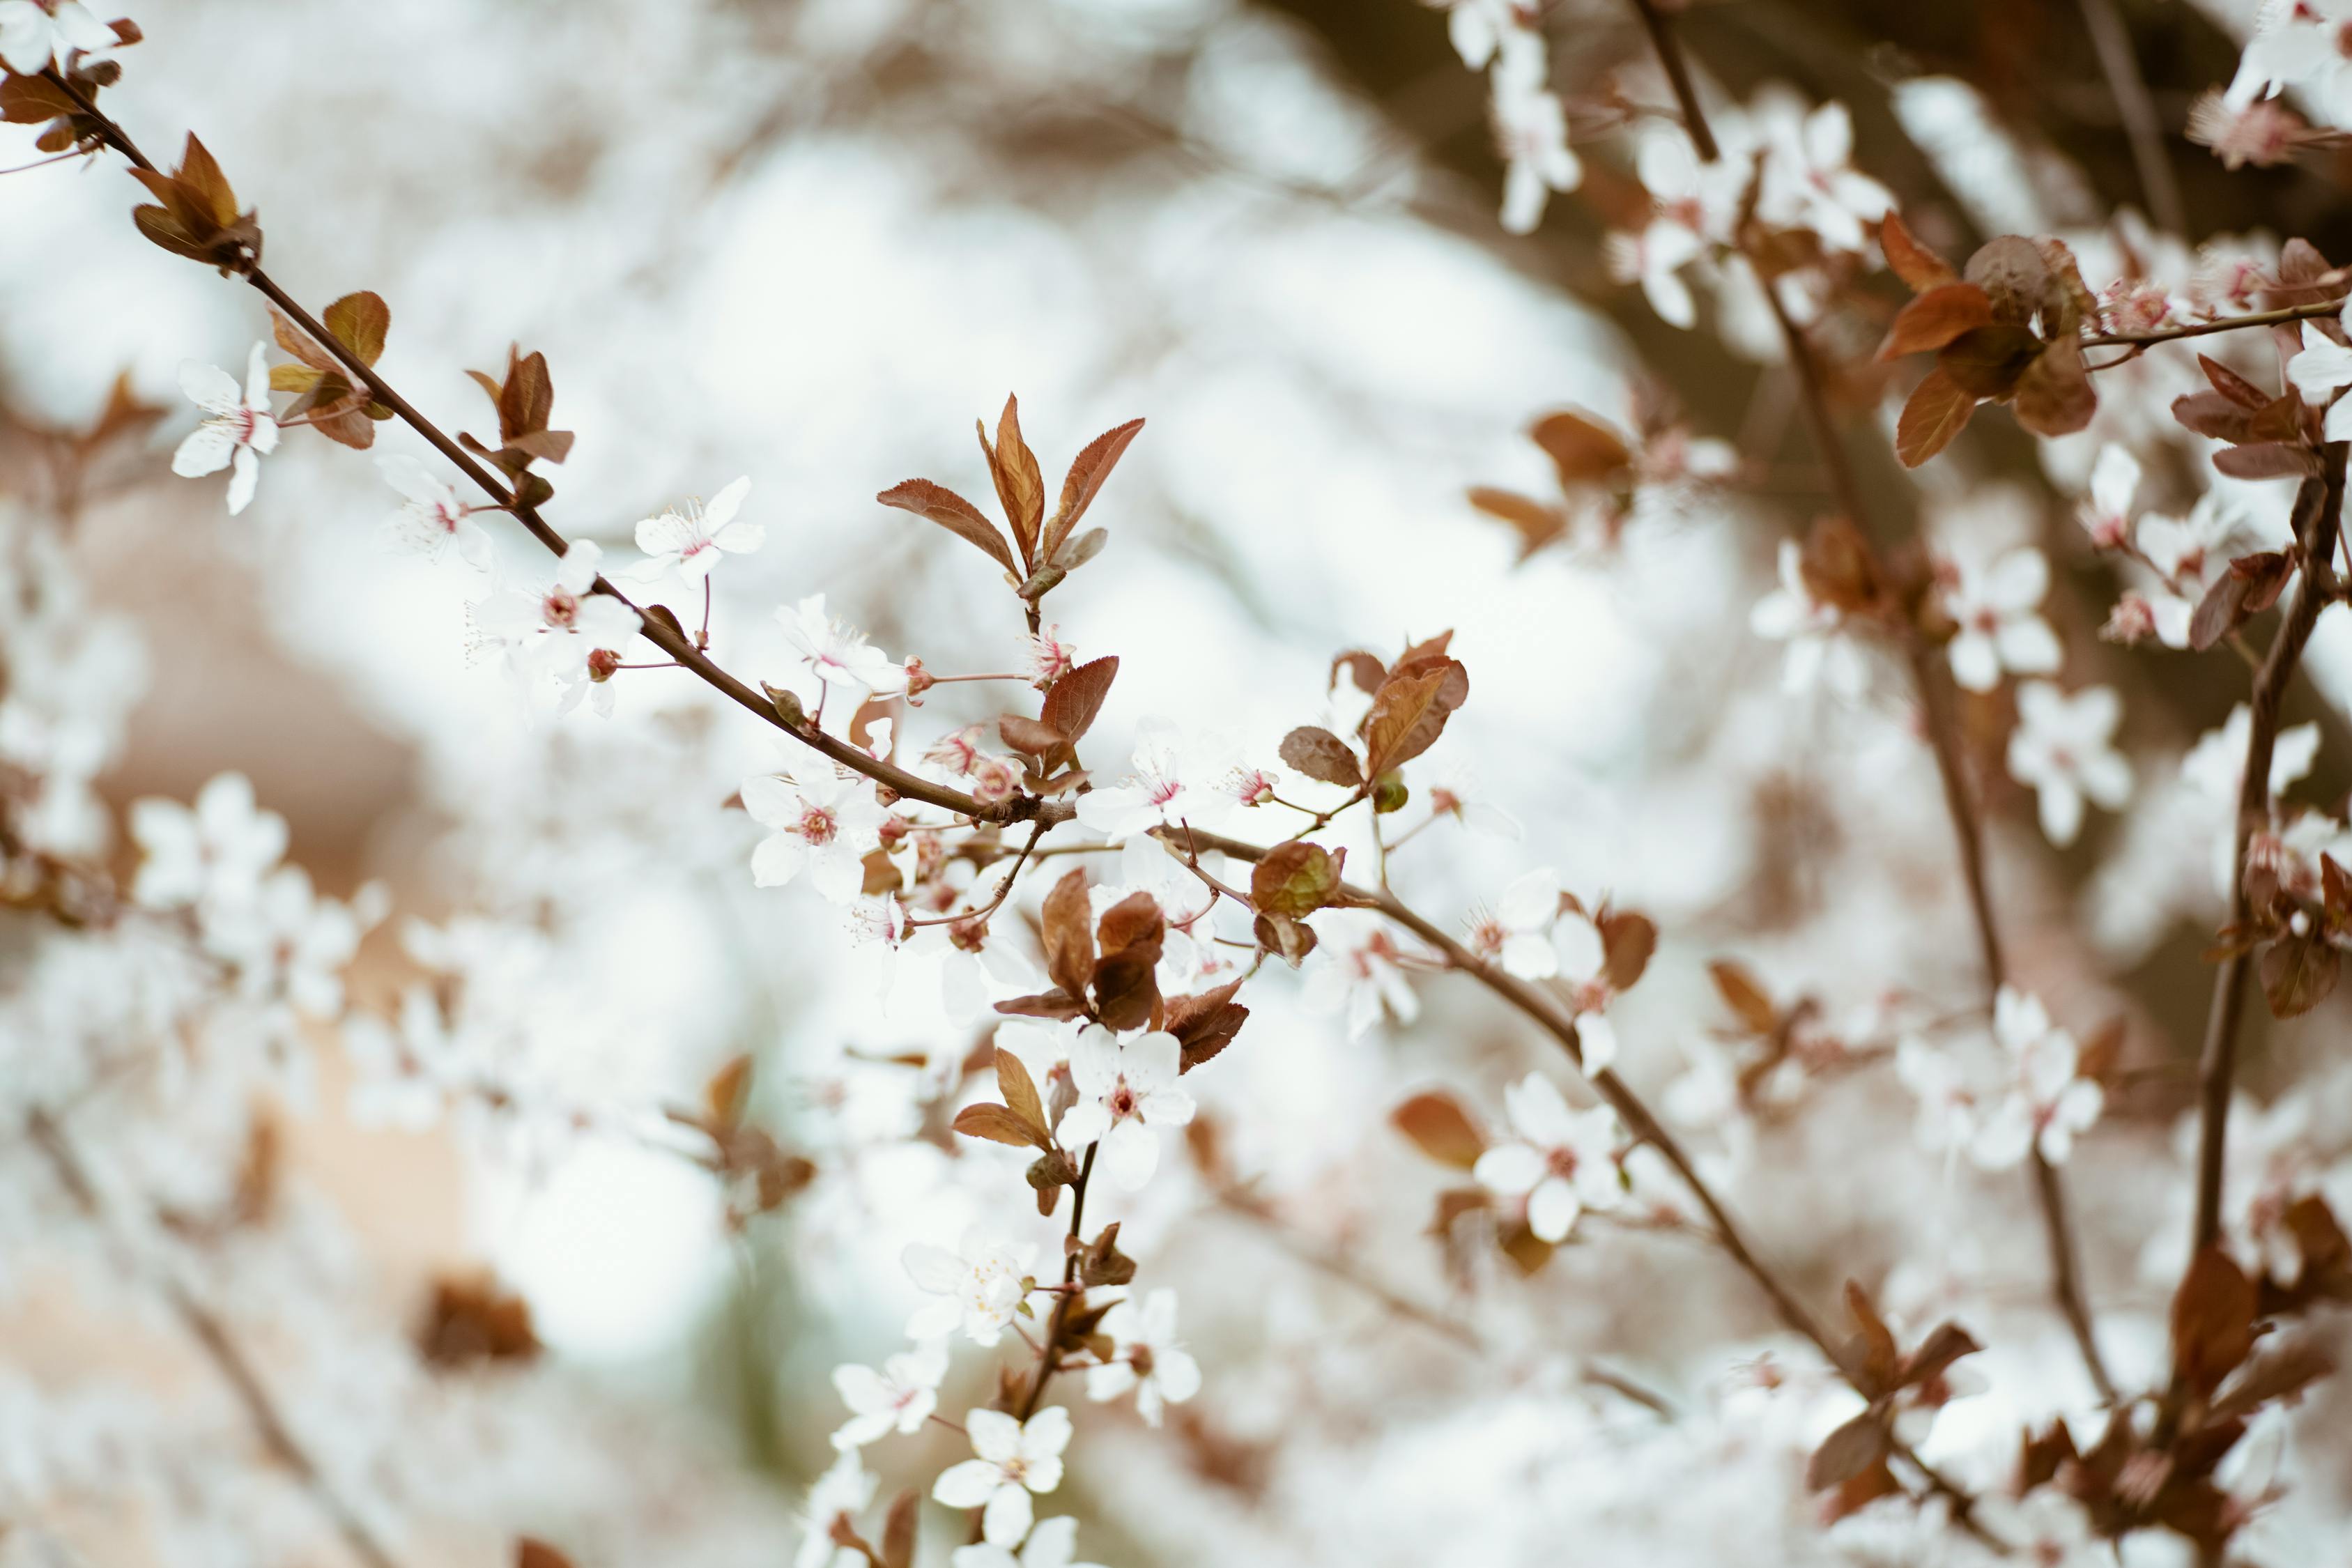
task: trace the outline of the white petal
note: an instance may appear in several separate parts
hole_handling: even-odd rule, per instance
[[[179,381],[184,394],[203,410],[215,414],[233,413],[241,406],[240,391],[234,378],[219,368],[190,360],[184,361],[179,369]]]
[[[1149,1181],[1156,1167],[1160,1151],[1159,1135],[1139,1121],[1130,1119],[1118,1122],[1101,1142],[1101,1155],[1106,1173],[1116,1185],[1129,1192],[1140,1190]]]
[[[934,1485],[932,1495],[934,1499],[951,1507],[969,1508],[982,1505],[1000,1490],[1004,1489],[1002,1467],[984,1459],[971,1459],[950,1467],[940,1474]],[[973,1414],[1002,1414],[993,1412],[974,1412]]]
[[[704,510],[705,529],[714,532],[726,527],[736,516],[752,483],[747,474],[728,484],[713,497]]]
[[[1055,1136],[1066,1149],[1077,1150],[1100,1139],[1109,1130],[1111,1120],[1108,1110],[1097,1100],[1080,1100],[1066,1110],[1057,1127]]]
[[[173,471],[180,477],[205,477],[218,471],[228,464],[236,448],[234,438],[226,428],[212,425],[204,425],[191,432],[179,445],[174,453]]]
[[[998,1411],[982,1408],[971,1411],[966,1417],[966,1427],[975,1454],[981,1458],[1002,1466],[1019,1457],[1022,1451],[1022,1423],[1011,1415]]]
[[[1070,1415],[1065,1407],[1055,1405],[1038,1412],[1022,1427],[1020,1452],[1023,1458],[1034,1465],[1044,1460],[1056,1458],[1065,1452],[1071,1438],[1073,1429]],[[1040,1492],[1053,1489],[1052,1484],[1033,1488]]]
[[[1099,1099],[1110,1093],[1119,1078],[1122,1056],[1118,1046],[1099,1030],[1090,1030],[1075,1040],[1070,1048],[1070,1066],[1074,1084],[1082,1096]]]
[[[807,841],[795,835],[778,832],[766,837],[754,849],[751,864],[756,887],[775,887],[788,884],[799,874],[809,859]]]
[[[265,343],[257,342],[249,352],[247,375],[242,402],[244,406],[264,412],[268,410],[271,387],[271,374]]]
[[[1474,1178],[1485,1188],[1499,1196],[1515,1197],[1528,1194],[1544,1177],[1549,1167],[1543,1156],[1533,1148],[1517,1142],[1491,1147],[1480,1155],[1473,1170]]]
[[[1557,1244],[1567,1237],[1582,1208],[1575,1190],[1568,1182],[1555,1176],[1540,1182],[1529,1195],[1528,1216],[1529,1228],[1543,1241]]]
[[[251,447],[238,446],[232,458],[232,477],[227,490],[227,509],[231,515],[240,514],[253,500],[257,485],[258,457]]]
[[[1126,1044],[1119,1051],[1120,1072],[1130,1088],[1139,1095],[1174,1085],[1179,1075],[1181,1047],[1174,1036],[1164,1031],[1147,1034]]]
[[[983,1515],[983,1536],[988,1542],[1007,1548],[1014,1546],[1026,1535],[1034,1518],[1034,1508],[1029,1492],[1018,1486],[1005,1485],[999,1488],[988,1500]]]

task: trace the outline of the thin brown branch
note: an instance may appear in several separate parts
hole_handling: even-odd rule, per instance
[[[2082,13],[2116,106],[2126,132],[2142,194],[2150,216],[2160,228],[2189,239],[2186,212],[2177,177],[2168,155],[2166,132],[2136,58],[2130,33],[2114,0],[2079,0]]]
[[[2208,321],[2182,323],[2139,331],[2093,334],[2082,338],[2083,346],[2144,346],[2241,330],[2262,328],[2337,315],[2345,309],[2346,300],[2340,295],[2329,299]]]
[[[1906,657],[1918,697],[1948,816],[1952,826],[1984,970],[1988,997],[1995,996],[2006,982],[2005,960],[1987,874],[1980,822],[1969,786],[1955,696],[1948,670],[1913,625],[1902,628]],[[1806,335],[1768,281],[1761,289],[1786,345],[1801,410],[1838,502],[1858,527],[1866,514],[1858,483],[1826,396],[1827,382]],[[2074,1253],[2063,1182],[2036,1148],[2032,1156],[2036,1193],[2053,1259],[2053,1292],[2096,1389],[2110,1405],[2117,1395],[2097,1346]],[[1631,0],[1648,26],[1684,110],[1694,142],[1711,162],[1714,141],[1688,80],[1677,37],[1652,0]]]
[[[2306,574],[2252,686],[2247,748],[2233,836],[2230,922],[2242,927],[2252,914],[2245,878],[2252,834],[2267,825],[2271,810],[2270,774],[2283,699],[2329,594],[2312,574],[2331,558],[2341,524],[2346,484],[2347,444],[2326,447],[2323,477],[2304,480],[2296,495],[2295,529]],[[2200,1138],[2191,1258],[2217,1243],[2228,1120],[2252,953],[2242,952],[2224,961],[2216,979],[2200,1063]]]
[[[358,1559],[369,1568],[399,1568],[397,1561],[352,1505],[338,1493],[291,1428],[259,1374],[253,1358],[223,1320],[178,1280],[166,1278],[155,1282],[159,1292],[229,1388],[248,1422],[271,1457],[287,1468]],[[104,1217],[104,1203],[98,1187],[62,1125],[46,1111],[36,1110],[29,1119],[28,1132],[74,1205],[95,1222]]]

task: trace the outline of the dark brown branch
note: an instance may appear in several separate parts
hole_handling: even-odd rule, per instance
[[[2118,112],[2126,129],[2144,199],[2157,226],[2188,239],[2187,216],[2178,181],[2168,154],[2166,132],[2135,55],[2130,33],[2113,0],[2079,0],[2082,13]]]
[[[1906,624],[1901,634],[1957,845],[1990,998],[2006,984],[2005,958],[1990,889],[1980,822],[1969,790],[1955,699],[1948,671],[1915,626]],[[2031,1153],[2037,1196],[2052,1256],[2053,1291],[2096,1390],[2109,1404],[2117,1394],[2097,1346],[2074,1253],[2063,1180],[2036,1147]],[[1850,520],[1859,527],[1866,514],[1853,468],[1826,398],[1827,381],[1801,325],[1792,319],[1768,279],[1761,289],[1788,351],[1805,422],[1830,479],[1832,490]],[[1675,33],[1652,0],[1631,0],[1648,26],[1682,105],[1694,141],[1710,162],[1715,143],[1689,81]]]
[[[268,1452],[290,1473],[366,1568],[398,1568],[398,1563],[353,1508],[335,1489],[291,1429],[257,1371],[253,1359],[224,1321],[175,1279],[156,1280],[157,1289],[227,1385]],[[104,1217],[103,1199],[63,1127],[47,1112],[36,1110],[29,1119],[27,1131],[74,1205],[95,1222]]]
[[[2346,483],[2347,444],[2327,446],[2323,477],[2304,480],[2296,498],[2295,527],[2305,574],[2254,679],[2250,699],[2251,721],[2233,835],[2230,923],[2242,927],[2252,914],[2245,877],[2252,835],[2269,822],[2271,770],[2283,699],[2329,594],[2317,574],[2326,571],[2340,531]],[[2252,954],[2242,952],[2224,961],[2216,980],[2200,1062],[2200,1139],[2191,1259],[2218,1241],[2230,1103]]]

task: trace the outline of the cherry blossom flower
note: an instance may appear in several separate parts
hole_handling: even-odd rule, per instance
[[[743,781],[740,793],[745,807],[754,820],[773,830],[754,850],[751,864],[756,886],[784,886],[805,870],[813,886],[833,903],[848,905],[864,888],[865,857],[878,847],[887,811],[875,800],[871,784],[859,775],[837,773],[798,783],[761,774]]]
[[[1525,979],[1548,979],[1559,973],[1560,958],[1549,934],[1561,911],[1560,887],[1557,872],[1546,867],[1524,874],[1506,888],[1491,915],[1473,920],[1468,946],[1481,957],[1498,963],[1507,972]]]
[[[239,992],[253,999],[289,1002],[304,1016],[321,1020],[338,1017],[343,1007],[343,972],[356,952],[362,931],[350,910],[335,900],[317,898],[308,873],[299,867],[286,865],[266,878],[252,900],[208,910],[204,919],[206,948],[237,968]]]
[[[1027,658],[1033,682],[1043,689],[1076,666],[1077,660],[1075,646],[1059,639],[1059,625],[1053,625],[1028,637]]]
[[[1380,918],[1352,910],[1321,911],[1316,923],[1322,935],[1307,976],[1304,999],[1312,1011],[1343,1016],[1349,1038],[1361,1039],[1385,1015],[1408,1025],[1419,1018],[1419,1001],[1397,961],[1402,955]]]
[[[2074,1137],[2099,1121],[2105,1093],[2095,1081],[2078,1076],[2079,1047],[2071,1033],[2054,1026],[2040,999],[2005,985],[1996,994],[1992,1034],[2008,1058],[2009,1079],[2003,1096],[1985,1112],[1969,1147],[1972,1159],[1986,1169],[2006,1169],[2021,1162],[2031,1148],[2053,1165],[2065,1163]]]
[[[651,583],[674,574],[689,585],[709,575],[723,553],[748,553],[757,551],[764,542],[764,527],[736,519],[751,484],[747,475],[727,485],[706,506],[693,500],[638,522],[634,532],[637,548],[649,558],[628,570],[631,579]]]
[[[2186,519],[2153,514],[2141,519],[2136,532],[2138,552],[2164,582],[2163,589],[2149,595],[2148,601],[2158,637],[2168,647],[2188,648],[2194,609],[2209,586],[2234,557],[2251,546],[2252,539],[2242,515],[2231,500],[2211,491],[2198,500]]]
[[[1886,187],[1851,167],[1853,139],[1851,115],[1843,104],[1828,101],[1801,117],[1793,113],[1763,116],[1772,154],[1766,163],[1766,182],[1780,185],[1790,205],[1801,214],[1801,222],[1832,248],[1857,254],[1868,247],[1866,225],[1875,225],[1895,204]]]
[[[952,1466],[939,1477],[932,1490],[933,1499],[955,1508],[982,1508],[982,1536],[986,1543],[1008,1550],[1027,1536],[1034,1518],[1031,1493],[1045,1494],[1056,1489],[1063,1473],[1062,1455],[1073,1435],[1070,1415],[1065,1407],[1052,1405],[1024,1422],[1004,1412],[978,1408],[967,1413],[966,1426],[976,1458]]]
[[[1437,0],[1447,11],[1448,38],[1465,67],[1474,71],[1486,70],[1509,36],[1528,30],[1517,0]]]
[[[1492,1146],[1478,1157],[1473,1174],[1482,1186],[1499,1197],[1526,1200],[1528,1226],[1539,1238],[1554,1245],[1567,1237],[1582,1211],[1614,1208],[1624,1194],[1616,1156],[1622,1137],[1615,1112],[1604,1104],[1581,1112],[1571,1110],[1551,1080],[1538,1072],[1506,1090],[1507,1113],[1518,1140]]]
[[[1037,1522],[1017,1557],[1007,1548],[983,1542],[957,1548],[950,1556],[950,1568],[1101,1568],[1100,1564],[1075,1562],[1076,1520],[1066,1516]]]
[[[1089,1398],[1097,1403],[1115,1400],[1134,1390],[1139,1413],[1150,1426],[1160,1426],[1165,1405],[1184,1403],[1197,1394],[1202,1382],[1199,1365],[1176,1339],[1177,1295],[1171,1289],[1152,1290],[1139,1308],[1132,1300],[1118,1301],[1103,1316],[1098,1328],[1115,1342],[1115,1359],[1087,1369],[1087,1386]]]
[[[823,594],[806,596],[795,605],[779,609],[776,616],[792,645],[801,653],[803,659],[826,686],[870,695],[891,696],[907,689],[907,670],[868,642],[861,632],[825,614]]]
[[[561,691],[558,711],[568,712],[592,689],[597,712],[609,716],[614,704],[609,668],[638,632],[637,616],[616,598],[592,591],[601,568],[602,550],[594,542],[574,540],[560,560],[551,584],[536,594],[508,588],[492,595],[472,612],[478,644],[504,648],[513,670],[530,685],[551,677]],[[600,653],[608,661],[601,675],[596,666]]]
[[[1982,570],[1955,563],[1955,576],[1947,592],[1947,608],[1960,627],[1948,645],[1948,655],[1956,682],[1968,690],[1990,691],[1999,685],[2002,671],[2036,675],[2054,673],[2062,663],[2062,651],[2053,633],[2037,611],[2048,589],[2048,564],[2038,549],[2021,548],[2008,552]]]
[[[2330,405],[2328,400],[2352,383],[2352,350],[2313,331],[2306,340],[2306,345],[2287,363],[2286,376],[2310,404],[2328,406],[2324,423],[2324,437],[2330,442],[2352,439],[2352,399],[2338,398]]]
[[[494,547],[488,534],[470,518],[472,510],[450,485],[434,476],[420,461],[407,456],[389,455],[378,458],[378,466],[387,481],[406,499],[406,504],[387,520],[384,531],[388,542],[396,549],[436,562],[453,552],[465,564],[478,571],[489,570]]]
[[[1592,917],[1577,909],[1562,913],[1552,928],[1552,942],[1559,962],[1558,977],[1567,987],[1572,1017],[1580,1037],[1580,1062],[1587,1072],[1596,1072],[1613,1064],[1619,1052],[1613,1026],[1603,1013],[1614,994],[1606,978],[1606,945]]]
[[[1065,1147],[1074,1151],[1100,1140],[1104,1170],[1113,1182],[1129,1191],[1139,1190],[1150,1179],[1159,1158],[1159,1129],[1181,1127],[1191,1121],[1196,1109],[1192,1096],[1178,1084],[1182,1049],[1173,1034],[1151,1031],[1120,1044],[1095,1030],[1079,1037],[1071,1047],[1070,1070],[1079,1099],[1061,1116],[1056,1137]]]
[[[864,1568],[866,1556],[853,1549],[837,1546],[832,1536],[835,1522],[852,1521],[872,1504],[879,1479],[864,1470],[858,1450],[852,1448],[842,1452],[836,1461],[812,1484],[803,1514],[803,1534],[794,1558],[794,1568]]]
[[[281,859],[288,844],[288,826],[281,815],[258,809],[252,784],[240,773],[217,774],[196,794],[192,808],[158,797],[134,801],[130,813],[131,829],[143,857],[132,886],[133,900],[144,907],[162,909],[249,900],[257,894],[263,877]]]
[[[2037,790],[2041,825],[2048,839],[2062,847],[2072,843],[2080,831],[2086,799],[2110,811],[2120,809],[2130,795],[2134,778],[2130,764],[2110,743],[2121,719],[2121,700],[2110,686],[2091,687],[2070,696],[2052,682],[2027,681],[2017,693],[2019,721],[2009,741],[2006,763],[2012,778]]]
[[[2104,446],[2093,468],[2089,482],[2089,497],[2077,512],[2082,524],[2098,549],[2121,548],[2131,537],[2130,520],[2132,505],[2142,478],[2141,465],[2129,450],[2118,444]]]
[[[36,77],[74,49],[95,54],[111,49],[119,41],[114,30],[77,0],[0,0],[0,62],[20,76]]]
[[[2181,777],[2205,797],[2234,808],[2243,776],[2252,721],[2251,707],[2242,702],[2234,707],[2224,725],[2203,734],[2181,763]],[[2315,721],[2281,728],[2273,744],[2268,777],[2269,793],[2274,798],[2310,774],[2321,744],[2320,726]]]
[[[938,1386],[947,1372],[949,1358],[944,1340],[935,1340],[887,1358],[880,1371],[855,1363],[838,1365],[832,1373],[833,1384],[853,1415],[832,1436],[835,1449],[857,1449],[895,1429],[903,1436],[917,1431],[936,1409]]]
[[[1200,819],[1212,814],[1213,793],[1187,786],[1176,731],[1164,720],[1147,720],[1141,724],[1132,757],[1133,773],[1121,784],[1094,789],[1077,797],[1077,820],[1116,844],[1157,826],[1191,819],[1197,826],[1207,826]]]
[[[1750,615],[1751,630],[1758,636],[1788,644],[1783,668],[1783,689],[1791,695],[1806,693],[1825,681],[1832,692],[1848,699],[1860,696],[1868,682],[1868,663],[1861,647],[1846,628],[1844,613],[1834,605],[1814,599],[1802,574],[1802,549],[1795,541],[1782,541],[1778,558],[1780,586],[1757,603]]]
[[[2225,169],[2233,172],[2247,166],[2270,167],[2290,163],[2301,149],[2327,141],[2329,133],[2314,131],[2302,117],[2278,100],[2268,99],[2240,106],[2230,105],[2222,92],[2210,89],[2191,103],[2187,119],[2187,140],[2209,147]]]
[[[179,374],[184,393],[206,415],[199,426],[182,441],[174,453],[173,470],[181,477],[205,477],[234,466],[226,500],[231,515],[240,514],[250,502],[257,488],[259,458],[275,450],[280,430],[270,410],[270,371],[264,344],[257,343],[251,352],[243,389],[226,372],[192,361],[184,362]]]
[[[1506,34],[1492,76],[1494,132],[1507,166],[1501,226],[1515,236],[1532,233],[1538,225],[1551,193],[1573,191],[1581,181],[1581,163],[1569,144],[1565,107],[1546,84],[1548,66],[1540,38],[1530,33]]]
[[[2352,6],[2342,0],[2284,0],[2260,7],[2254,33],[2248,40],[2223,100],[2230,108],[2244,108],[2282,87],[2298,86],[2339,126],[2352,121],[2352,38],[2347,38],[2347,24],[2352,24]]]
[[[959,1253],[919,1243],[909,1245],[902,1255],[903,1267],[919,1289],[942,1299],[919,1306],[908,1321],[907,1334],[919,1342],[938,1339],[961,1328],[976,1345],[994,1346],[1004,1329],[1022,1310],[1030,1290],[1036,1249],[1033,1245],[1012,1246],[977,1228],[964,1235]]]
[[[1696,321],[1696,304],[1688,284],[1681,275],[1681,269],[1705,253],[1703,238],[1680,222],[1657,217],[1637,234],[1612,233],[1603,240],[1603,262],[1613,281],[1638,284],[1658,318],[1675,327],[1688,331]]]

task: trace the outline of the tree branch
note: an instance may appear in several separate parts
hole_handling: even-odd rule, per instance
[[[2168,156],[2165,129],[2137,64],[2128,30],[2113,0],[2080,0],[2080,8],[2127,136],[2143,195],[2157,226],[2190,239],[2179,182]]]

